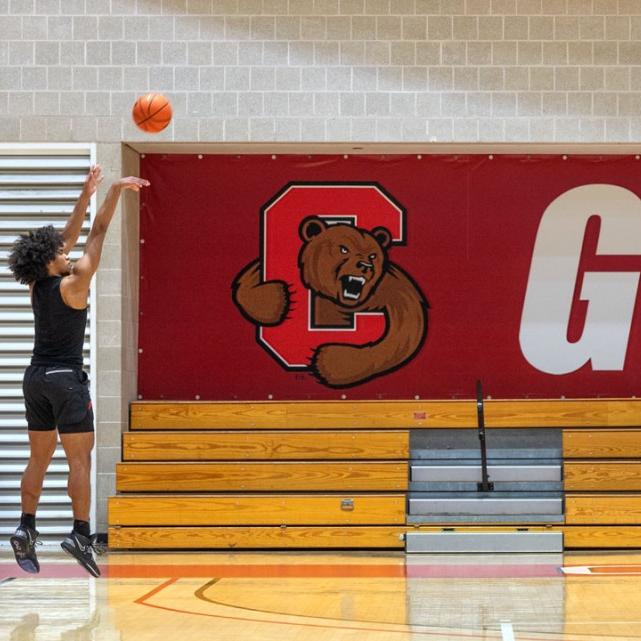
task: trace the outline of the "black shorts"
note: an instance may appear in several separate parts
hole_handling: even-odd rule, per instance
[[[26,369],[23,381],[23,390],[25,401],[27,425],[29,430],[44,431],[57,429],[61,433],[94,432],[94,419],[89,387],[89,379],[87,373],[80,369],[64,366],[31,366]]]

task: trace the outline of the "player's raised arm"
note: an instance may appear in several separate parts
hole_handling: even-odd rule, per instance
[[[100,165],[91,165],[89,172],[85,179],[81,193],[76,203],[73,211],[62,232],[63,244],[63,253],[68,254],[74,247],[78,239],[89,203],[98,186],[103,179],[102,170]]]
[[[119,180],[110,187],[104,200],[95,218],[88,236],[84,254],[75,264],[67,286],[71,289],[77,289],[87,288],[91,279],[98,268],[100,260],[105,237],[114,214],[118,201],[123,190],[131,190],[137,192],[143,187],[149,186],[149,181],[136,177],[130,176]]]

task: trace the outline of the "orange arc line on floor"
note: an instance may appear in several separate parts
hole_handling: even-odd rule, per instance
[[[502,636],[500,631],[485,631],[477,633],[470,633],[456,632],[447,630],[430,632],[412,629],[412,625],[407,625],[408,630],[398,630],[370,627],[363,627],[344,625],[331,626],[318,624],[260,619],[248,617],[212,614],[180,609],[149,603],[148,600],[177,581],[180,577],[175,577],[163,583],[133,602],[144,606],[171,612],[228,620],[275,625],[282,625],[330,630],[335,629],[362,632],[378,632],[390,634],[418,635],[423,636],[445,636],[466,639],[486,639],[490,636],[498,638]],[[533,637],[519,636],[519,638],[528,641],[570,641],[570,637],[558,638],[542,633],[540,637]]]

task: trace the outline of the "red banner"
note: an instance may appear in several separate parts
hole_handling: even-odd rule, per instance
[[[153,184],[141,194],[139,394],[146,399],[250,400],[472,398],[477,378],[493,398],[626,397],[641,393],[637,369],[641,354],[638,284],[641,270],[641,163],[635,156],[373,156],[145,155],[140,173]]]

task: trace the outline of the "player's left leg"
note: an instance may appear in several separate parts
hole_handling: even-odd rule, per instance
[[[94,432],[66,432],[60,431],[60,438],[67,457],[69,468],[68,493],[72,501],[72,507],[74,518],[74,526],[69,536],[61,543],[61,547],[72,556],[89,572],[94,576],[100,576],[100,571],[93,557],[93,538],[90,533],[89,517],[91,500],[91,453],[94,443]]]
[[[48,368],[46,372],[47,379],[46,394],[52,406],[61,443],[64,448],[69,468],[68,485],[68,494],[71,499],[74,518],[73,528],[69,536],[61,543],[61,547],[78,561],[84,568],[94,576],[99,576],[100,572],[93,558],[93,538],[91,537],[89,520],[91,497],[91,454],[94,444],[94,418],[89,389],[89,380],[87,375],[81,368]]]

